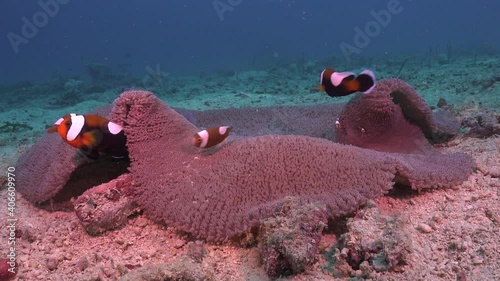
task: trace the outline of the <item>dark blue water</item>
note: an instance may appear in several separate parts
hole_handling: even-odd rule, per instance
[[[395,55],[427,52],[430,47],[443,51],[451,41],[455,50],[473,48],[486,52],[500,48],[499,14],[500,1],[490,0],[468,1],[464,0],[422,1],[401,0],[361,1],[330,1],[227,0],[139,1],[122,0],[102,1],[50,0],[30,1],[6,0],[1,2],[0,49],[0,83],[9,83],[14,81],[47,79],[55,75],[84,75],[86,63],[101,63],[109,65],[119,72],[128,72],[142,76],[147,67],[161,66],[162,71],[174,74],[182,74],[221,69],[247,69],[282,59],[295,59],[303,56],[307,59],[318,59],[334,55],[349,60],[351,54],[368,56]]]

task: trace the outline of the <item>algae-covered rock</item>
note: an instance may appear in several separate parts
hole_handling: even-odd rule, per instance
[[[287,275],[299,273],[304,271],[308,265],[313,264],[316,260],[316,253],[322,236],[322,232],[327,223],[327,211],[324,205],[312,204],[300,205],[294,198],[288,197],[282,205],[280,214],[276,217],[264,220],[260,230],[261,236],[259,245],[265,270],[269,276],[274,277],[282,275]]]
[[[403,266],[407,264],[412,248],[412,235],[405,231],[405,225],[404,220],[394,216],[382,215],[374,202],[370,201],[365,209],[359,211],[356,216],[347,222],[347,227],[348,231],[340,236],[338,243],[334,245],[330,252],[331,253],[329,270],[337,277],[346,277],[353,276],[363,278],[370,277],[371,273],[375,272],[390,271],[396,271]]]

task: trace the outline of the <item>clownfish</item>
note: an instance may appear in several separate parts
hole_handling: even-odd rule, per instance
[[[325,91],[329,96],[333,97],[337,97],[344,96],[357,92],[361,92],[367,94],[371,92],[375,87],[376,85],[375,75],[371,70],[367,69],[363,71],[357,76],[352,72],[337,72],[330,68],[326,68],[321,74],[320,79],[320,86],[317,87],[317,89]]]
[[[46,132],[53,133],[58,132],[63,141],[76,148],[80,149],[87,157],[95,159],[99,156],[99,153],[109,154],[116,159],[126,158],[128,154],[126,147],[126,138],[122,126],[112,122],[105,118],[98,115],[85,115],[69,114],[57,120],[52,127],[48,128]]]
[[[194,135],[193,143],[195,147],[208,148],[214,146],[220,143],[226,139],[230,132],[232,128],[228,126],[222,126],[220,127],[209,128],[199,132]]]

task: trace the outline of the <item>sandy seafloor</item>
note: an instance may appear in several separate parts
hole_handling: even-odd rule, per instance
[[[401,221],[400,229],[411,237],[411,252],[407,264],[395,270],[386,272],[350,271],[351,279],[394,280],[500,280],[500,136],[494,135],[487,138],[460,136],[439,149],[443,152],[465,152],[473,157],[479,168],[462,185],[446,190],[434,190],[422,193],[398,192],[375,200],[378,210],[384,215],[396,217]],[[184,254],[193,242],[178,234],[174,229],[154,223],[142,215],[134,216],[125,227],[97,236],[88,235],[73,212],[51,212],[37,208],[18,195],[16,213],[18,227],[24,230],[24,235],[17,239],[17,259],[20,270],[15,280],[116,280],[132,266],[141,266],[168,262]],[[292,66],[270,71],[245,71],[232,76],[180,77],[169,76],[153,91],[170,106],[193,109],[210,109],[231,107],[314,104],[337,102],[346,102],[348,98],[335,99],[311,90],[317,83],[321,69],[312,65],[310,74],[296,74]],[[498,118],[500,114],[500,59],[496,57],[480,57],[475,64],[471,58],[459,59],[452,63],[427,67],[417,63],[408,63],[398,76],[414,87],[429,104],[435,106],[441,97],[454,107],[454,112],[461,120],[479,115],[488,110],[493,110]],[[102,93],[86,93],[77,103],[62,107],[58,107],[59,97],[45,90],[36,91],[36,87],[46,89],[39,83],[26,88],[19,88],[3,94],[0,106],[0,120],[26,124],[32,127],[0,132],[0,169],[4,178],[8,167],[14,165],[19,155],[44,134],[45,127],[69,112],[83,113],[101,105],[111,103],[121,91],[121,86]],[[215,280],[269,280],[262,267],[256,247],[239,247],[235,245],[206,245],[208,253],[201,266],[215,276]],[[328,270],[328,253],[338,238],[333,231],[326,231],[317,254],[318,261],[301,274],[282,278],[285,280],[335,280],[335,274]],[[371,67],[377,73],[378,79],[397,76],[399,66],[375,65]],[[6,252],[8,231],[3,221],[0,225],[0,253],[4,256]],[[7,218],[7,193],[4,185],[0,193],[0,218]],[[370,227],[377,228],[377,220],[367,222],[367,234]],[[26,100],[23,90],[30,93],[30,99]]]

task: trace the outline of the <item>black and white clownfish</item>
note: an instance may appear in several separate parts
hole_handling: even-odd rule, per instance
[[[374,89],[376,85],[376,81],[374,73],[371,70],[367,69],[363,71],[357,76],[352,72],[337,72],[330,68],[326,68],[321,74],[320,79],[320,85],[316,88],[326,92],[329,96],[333,97],[337,97],[344,96],[357,92],[361,92],[365,94],[369,93]]]
[[[206,129],[199,132],[194,135],[193,143],[195,147],[208,148],[214,146],[220,143],[226,139],[230,132],[232,128],[228,126],[223,126],[219,127],[215,127]]]
[[[100,153],[108,154],[117,159],[126,158],[128,154],[126,147],[126,138],[122,126],[118,125],[99,115],[85,115],[69,114],[57,120],[52,127],[48,128],[47,132],[51,133],[58,132],[63,141],[74,147],[80,149],[88,158],[97,158]]]

